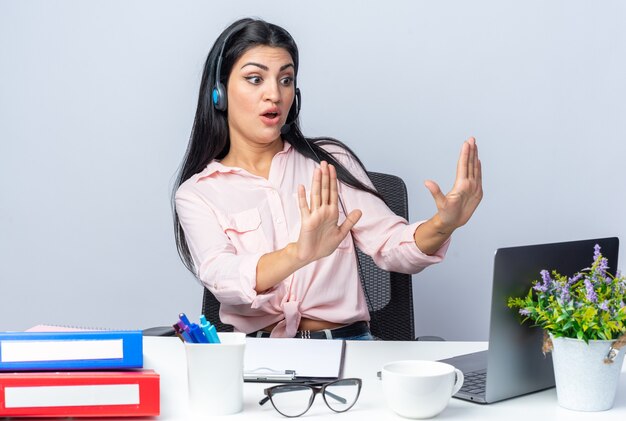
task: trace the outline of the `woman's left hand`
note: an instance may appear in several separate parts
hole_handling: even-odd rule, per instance
[[[425,185],[431,193],[435,201],[438,210],[434,218],[438,231],[444,234],[449,234],[457,228],[467,223],[483,197],[481,164],[475,139],[471,136],[463,145],[458,162],[455,182],[451,191],[444,195],[437,183],[431,180],[426,180]]]

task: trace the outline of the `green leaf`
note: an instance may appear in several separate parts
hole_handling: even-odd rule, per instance
[[[566,313],[559,315],[556,320],[557,323],[560,323],[566,320],[570,319],[570,315]],[[556,311],[555,312],[556,314]]]

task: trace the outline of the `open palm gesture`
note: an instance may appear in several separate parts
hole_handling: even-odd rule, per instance
[[[346,219],[339,227],[338,222],[339,213],[338,208],[338,185],[335,167],[322,160],[319,168],[315,168],[312,182],[310,196],[310,204],[307,203],[304,186],[300,185],[298,189],[298,197],[301,216],[301,228],[299,237],[296,243],[298,259],[308,262],[330,255],[348,234],[353,226],[360,218],[362,214],[360,210],[354,210],[348,214]]]
[[[456,178],[452,189],[445,196],[442,192],[437,183],[431,180],[426,181],[425,185],[431,193],[435,201],[438,211],[436,217],[439,218],[440,226],[449,233],[455,229],[466,224],[474,212],[481,200],[483,195],[481,162],[478,156],[478,149],[474,138],[471,137],[463,143],[457,166]]]

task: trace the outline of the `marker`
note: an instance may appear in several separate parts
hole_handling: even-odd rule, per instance
[[[200,326],[205,335],[208,339],[209,343],[217,343],[217,344],[221,343],[216,331],[215,326],[208,321],[204,315],[200,315]]]

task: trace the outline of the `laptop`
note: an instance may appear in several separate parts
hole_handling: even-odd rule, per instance
[[[507,306],[508,297],[515,296],[521,297],[527,294],[533,280],[540,280],[540,270],[556,270],[563,275],[570,276],[592,264],[595,244],[600,244],[602,256],[608,258],[611,274],[618,268],[618,255],[619,239],[615,237],[504,248],[497,249],[495,255],[490,320],[489,343],[488,350],[441,360],[454,366],[463,371],[465,378],[464,385],[454,397],[478,403],[491,403],[553,387],[555,384],[551,353],[542,354],[543,330],[532,326],[530,320],[521,326],[517,311]]]

